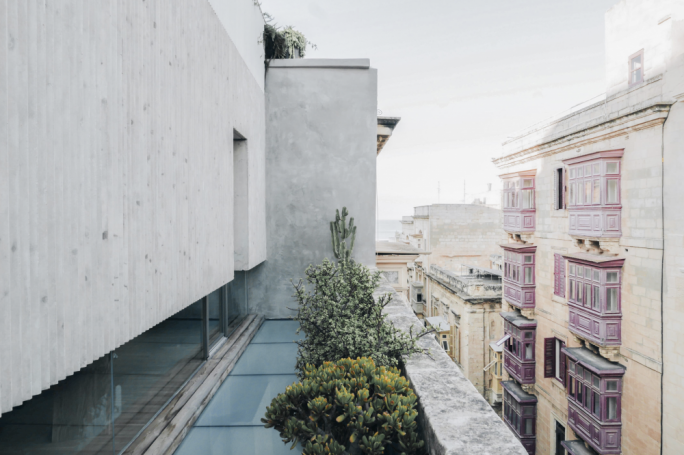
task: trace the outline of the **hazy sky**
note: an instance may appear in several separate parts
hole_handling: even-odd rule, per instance
[[[262,10],[272,15],[280,26],[292,25],[318,46],[317,50],[308,50],[307,57],[332,58],[365,57],[378,69],[378,107],[384,115],[403,118],[378,159],[379,219],[396,219],[413,213],[413,206],[437,203],[437,186],[440,181],[442,203],[462,202],[465,179],[467,200],[486,189],[486,182],[500,186],[491,158],[500,155],[502,142],[517,131],[604,92],[604,12],[618,0],[439,0],[262,0]]]

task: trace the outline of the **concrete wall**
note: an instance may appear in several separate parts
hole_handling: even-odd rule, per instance
[[[241,132],[250,144],[253,210],[248,226],[255,244],[264,244],[263,178],[264,100],[261,84],[241,54],[206,0],[175,2],[147,0],[41,2],[37,0],[0,0],[0,285],[0,411],[4,413],[233,279],[232,152],[233,128]],[[241,0],[242,9],[252,10],[246,33],[256,39],[263,25],[253,18],[259,8],[250,0]],[[263,260],[264,246],[253,262]]]
[[[335,215],[335,210],[346,206],[358,227],[354,255],[357,260],[369,266],[375,265],[376,138],[377,124],[377,72],[369,67],[368,60],[330,60],[301,59],[289,61],[272,61],[266,75],[266,101],[267,157],[266,180],[268,261],[249,273],[249,301],[251,310],[272,318],[292,316],[293,312],[287,309],[295,306],[291,279],[297,281],[309,265],[319,263],[325,258],[333,258],[329,226]]]

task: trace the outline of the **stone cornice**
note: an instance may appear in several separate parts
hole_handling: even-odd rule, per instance
[[[569,150],[580,148],[598,142],[603,141],[660,125],[664,123],[673,102],[657,101],[640,109],[612,119],[604,121],[589,127],[580,129],[566,135],[547,141],[541,138],[536,145],[508,155],[491,160],[498,168],[505,168],[549,156]]]

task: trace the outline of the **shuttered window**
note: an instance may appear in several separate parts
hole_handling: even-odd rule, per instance
[[[555,338],[544,338],[544,378],[557,378],[564,386],[566,383],[566,355],[561,351],[565,344],[564,342],[554,337]]]
[[[553,378],[555,375],[555,342],[556,338],[544,338],[544,378]]]
[[[566,265],[565,259],[563,258],[561,254],[556,253],[554,256],[554,294],[561,297],[565,298],[565,289],[566,273],[565,269]]]
[[[564,172],[564,168],[556,168],[554,176],[554,210],[560,210],[565,209],[565,195]]]

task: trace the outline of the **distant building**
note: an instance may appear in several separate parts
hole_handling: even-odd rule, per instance
[[[490,347],[491,343],[495,342],[503,331],[503,326],[499,313],[501,309],[502,284],[500,271],[466,265],[462,265],[458,271],[451,271],[433,264],[425,275],[425,281],[430,290],[426,320],[429,326],[436,326],[439,322],[438,340],[449,355],[462,369],[465,375],[491,404],[500,403],[502,391],[500,385],[502,367],[501,362],[500,347]]]
[[[401,293],[410,299],[409,292],[409,277],[408,270],[409,264],[413,263],[421,254],[426,255],[431,254],[418,249],[410,245],[398,242],[378,241],[376,244],[376,267],[394,288],[397,292]]]

